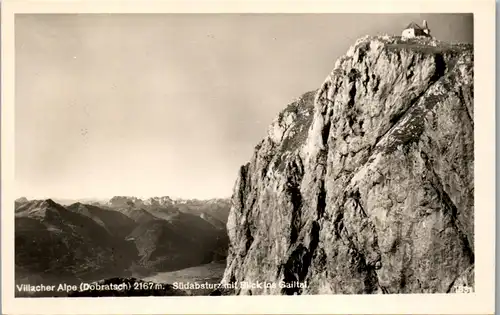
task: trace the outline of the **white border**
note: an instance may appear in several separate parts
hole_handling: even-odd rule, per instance
[[[44,1],[4,0],[2,4],[2,51],[1,174],[1,192],[2,290],[3,314],[149,314],[172,313],[192,314],[196,313],[213,314],[256,313],[279,314],[305,313],[396,314],[406,313],[419,314],[494,314],[495,225],[495,55],[495,2],[491,0],[441,0],[379,1],[367,0],[311,1],[147,1],[88,0],[84,1]],[[474,115],[476,124],[475,138],[475,262],[476,290],[475,294],[453,295],[437,294],[389,295],[270,296],[188,297],[102,298],[82,298],[14,299],[14,213],[13,209],[14,153],[14,13],[179,13],[233,13],[237,12],[296,13],[325,13],[329,12],[350,13],[474,13],[475,85]]]

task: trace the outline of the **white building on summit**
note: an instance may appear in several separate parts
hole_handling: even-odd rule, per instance
[[[430,30],[428,27],[427,22],[425,19],[423,22],[423,27],[422,27],[417,24],[413,22],[411,23],[403,30],[402,35],[403,38],[411,38],[423,36],[424,37],[430,37]]]

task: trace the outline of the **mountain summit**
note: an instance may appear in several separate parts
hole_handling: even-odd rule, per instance
[[[270,288],[238,289],[232,294],[351,294],[374,293],[443,293],[453,291],[456,283],[473,285],[474,263],[474,182],[473,46],[469,44],[451,44],[428,38],[407,39],[399,37],[380,36],[360,38],[336,63],[333,70],[318,90],[307,93],[284,109],[269,128],[268,136],[257,145],[250,162],[241,167],[235,186],[227,226],[230,239],[230,247],[224,281],[272,281],[278,283],[306,283],[305,287],[293,285]]]

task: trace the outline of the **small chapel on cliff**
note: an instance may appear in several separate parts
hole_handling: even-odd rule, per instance
[[[423,19],[423,26],[419,26],[419,25],[413,22],[411,23],[403,30],[402,35],[403,38],[425,37],[431,37],[430,33],[430,29],[428,28],[427,21]]]

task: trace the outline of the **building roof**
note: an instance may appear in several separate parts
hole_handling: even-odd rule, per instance
[[[413,22],[412,22],[404,29],[420,29],[420,30],[423,28],[421,27],[417,24]]]

